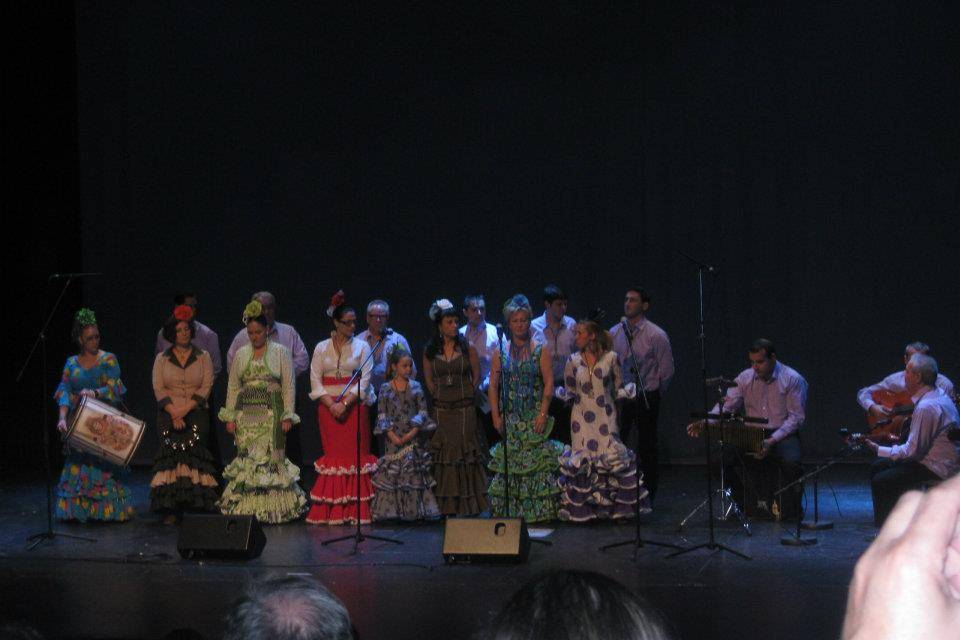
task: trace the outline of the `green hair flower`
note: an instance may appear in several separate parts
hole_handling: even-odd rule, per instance
[[[260,317],[263,313],[263,308],[261,302],[257,300],[252,300],[245,307],[242,318],[242,322],[245,324],[252,318]]]
[[[89,326],[98,324],[94,311],[88,308],[82,308],[75,313],[75,321],[81,326]]]

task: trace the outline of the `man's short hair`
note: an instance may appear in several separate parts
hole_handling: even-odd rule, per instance
[[[651,302],[651,298],[649,294],[643,287],[637,286],[628,287],[626,291],[627,293],[634,292],[638,294],[641,300],[641,302],[649,304]]]
[[[368,314],[375,307],[383,307],[388,315],[390,314],[390,309],[389,304],[385,301],[381,299],[375,299],[368,304],[366,310]]]
[[[766,357],[776,357],[776,348],[773,342],[764,338],[755,339],[748,350],[750,353],[758,353],[762,351],[765,352]]]
[[[484,294],[469,294],[464,297],[463,308],[466,309],[473,303],[476,304],[480,302],[485,302]]]
[[[915,372],[920,376],[920,380],[924,385],[931,386],[935,385],[939,373],[937,362],[933,357],[917,352],[910,357],[907,365],[912,365]]]
[[[276,306],[276,298],[271,292],[267,291],[262,291],[254,293],[251,297],[251,300],[258,300],[263,304],[269,306]]]
[[[567,301],[568,297],[564,291],[557,285],[553,284],[548,284],[543,291],[543,299],[545,303],[550,304],[557,300]]]
[[[349,615],[343,604],[328,590],[312,578],[301,576],[285,576],[252,583],[248,586],[245,596],[238,600],[227,617],[223,640],[352,640],[353,632]]]
[[[931,355],[931,347],[927,344],[923,342],[919,341],[915,341],[906,345],[904,350],[905,354],[911,350],[917,353],[924,355]]]

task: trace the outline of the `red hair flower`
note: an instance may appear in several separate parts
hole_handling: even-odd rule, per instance
[[[346,301],[346,296],[343,290],[339,290],[331,297],[330,304],[327,310],[327,315],[332,318],[333,314],[337,307],[343,305]]]
[[[180,305],[175,308],[173,314],[178,321],[189,322],[194,318],[194,309],[188,305]]]

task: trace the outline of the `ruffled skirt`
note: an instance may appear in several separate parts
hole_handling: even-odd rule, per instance
[[[598,455],[585,451],[574,451],[567,446],[559,458],[561,475],[559,479],[559,485],[562,491],[559,512],[560,519],[577,522],[583,522],[598,519],[616,519],[634,517],[636,501],[640,498],[640,513],[650,513],[647,489],[643,487],[641,477],[637,470],[635,453],[617,441],[607,450]]]
[[[55,508],[55,517],[59,520],[74,520],[85,522],[89,520],[106,521],[125,521],[134,517],[135,513],[131,491],[117,479],[120,472],[118,467],[87,454],[71,451],[68,455],[57,488],[57,498]]]
[[[181,431],[174,430],[168,413],[162,411],[157,423],[161,433],[161,447],[153,467],[154,476],[151,482],[151,511],[160,513],[199,512],[215,511],[219,488],[215,475],[216,471],[212,456],[204,444],[209,430],[209,421],[207,411],[195,410],[184,416],[188,427]]]
[[[548,418],[548,424],[543,434],[537,434],[534,429],[535,416],[531,416],[508,426],[507,457],[509,468],[509,479],[505,479],[505,472],[503,442],[497,443],[491,450],[491,459],[489,467],[496,474],[490,486],[490,491],[494,515],[500,517],[522,517],[528,522],[539,522],[557,519],[557,508],[560,489],[558,483],[558,457],[563,450],[563,444],[548,437],[553,425],[553,418]]]
[[[279,523],[297,519],[306,511],[307,501],[304,493],[297,483],[300,469],[285,457],[282,451],[273,451],[267,442],[259,442],[243,451],[239,451],[237,456],[223,471],[226,486],[218,505],[224,514],[235,515],[255,515],[260,522]]]
[[[439,509],[432,489],[436,484],[429,472],[431,460],[430,453],[416,444],[409,444],[398,450],[383,456],[378,462],[378,468],[372,479],[375,491],[371,506],[373,520],[394,520],[411,521],[436,519],[440,517]],[[391,450],[396,448],[390,444]]]
[[[432,463],[432,475],[436,483],[434,491],[440,513],[452,516],[473,516],[489,509],[490,505],[487,495],[487,482],[482,452],[479,445],[478,426],[475,408],[471,405],[464,408],[436,409],[436,419],[438,426],[431,439],[428,448]]]
[[[319,404],[318,416],[324,453],[314,464],[318,477],[310,494],[312,503],[306,522],[313,524],[354,524],[359,520],[363,524],[371,523],[370,503],[374,493],[371,475],[377,468],[377,457],[369,453],[371,434],[369,426],[368,408],[365,404],[353,405],[343,422],[335,419],[326,406]],[[358,484],[356,463],[357,457],[356,442],[357,414],[360,410],[361,439],[360,452],[360,478]],[[360,513],[356,512],[358,494],[360,499]]]

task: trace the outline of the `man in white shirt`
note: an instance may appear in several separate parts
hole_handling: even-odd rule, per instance
[[[937,482],[955,475],[960,471],[960,445],[950,440],[950,431],[958,428],[958,413],[956,405],[936,384],[938,373],[937,362],[931,357],[915,351],[908,361],[904,374],[905,391],[909,393],[914,403],[909,435],[905,443],[892,446],[880,446],[866,439],[863,443],[879,457],[871,467],[871,484],[875,522],[878,527],[882,525],[901,496],[909,490],[921,487],[924,483]]]
[[[874,402],[872,395],[878,391],[889,391],[895,393],[903,392],[906,388],[905,381],[905,371],[898,371],[887,376],[881,381],[863,388],[857,394],[858,403],[866,410],[877,417],[881,417],[889,414],[888,410],[881,404]],[[903,357],[905,366],[914,354],[931,355],[931,348],[927,344],[917,341],[906,345]],[[953,383],[945,376],[938,373],[936,379],[935,386],[940,389],[949,397],[955,398],[955,391]]]
[[[463,305],[463,314],[466,320],[466,324],[460,328],[460,332],[477,351],[479,362],[481,384],[477,397],[478,417],[483,427],[487,443],[492,444],[501,437],[493,426],[487,394],[492,356],[498,344],[498,334],[496,326],[486,323],[485,318],[486,307],[483,294],[470,294],[465,297]]]
[[[551,351],[554,388],[564,387],[564,371],[568,358],[575,352],[576,322],[572,317],[566,315],[568,299],[564,291],[554,284],[545,286],[543,293],[544,313],[531,321],[531,329],[541,342],[547,345]],[[548,413],[555,419],[551,437],[570,445],[570,426],[572,406],[556,398],[552,398]]]

